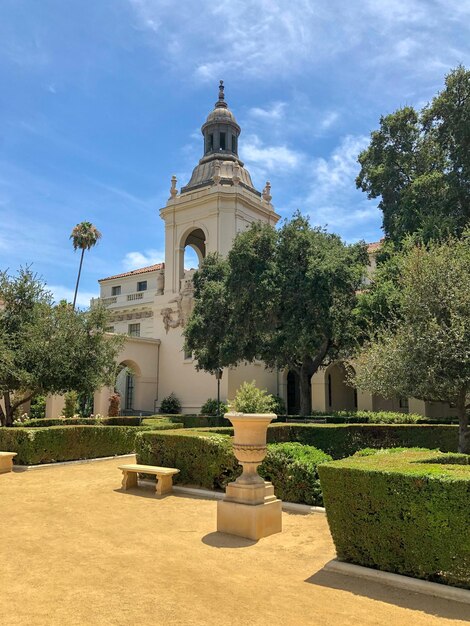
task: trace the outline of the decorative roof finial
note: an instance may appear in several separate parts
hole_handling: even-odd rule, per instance
[[[227,108],[227,105],[225,101],[224,92],[224,84],[223,80],[220,80],[219,85],[219,98],[215,105],[216,108]]]

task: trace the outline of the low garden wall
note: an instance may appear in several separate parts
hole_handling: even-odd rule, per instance
[[[30,465],[82,459],[96,458],[131,453],[135,451],[135,442],[136,434],[146,429],[145,427],[123,426],[76,425],[72,426],[55,426],[43,428],[0,428],[0,450],[18,453],[14,460],[15,464]],[[160,428],[173,429],[182,428],[181,424],[167,424],[160,425]]]
[[[447,454],[426,450],[396,450],[366,451],[351,458],[336,461],[318,466],[329,524],[339,559],[364,566],[470,589],[470,456]]]
[[[216,433],[212,430],[202,431],[185,430],[176,432],[140,432],[136,439],[137,463],[175,467],[181,472],[174,477],[175,482],[210,489],[220,490],[240,475],[241,469],[233,454],[229,438]],[[297,443],[282,443],[268,446],[268,454],[259,469],[259,473],[274,484],[276,495],[287,501],[322,506],[322,499],[317,469],[317,465],[332,458],[320,450]]]

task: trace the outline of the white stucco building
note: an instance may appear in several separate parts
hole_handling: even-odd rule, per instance
[[[199,263],[209,252],[228,253],[237,234],[256,220],[275,226],[279,219],[272,204],[269,181],[261,192],[254,188],[250,175],[238,155],[238,141],[241,130],[225,101],[223,84],[221,80],[218,100],[201,129],[203,137],[203,155],[186,184],[178,190],[176,177],[172,177],[168,201],[159,213],[165,225],[165,259],[163,263],[100,279],[100,297],[111,313],[110,332],[128,335],[118,361],[124,367],[118,377],[117,387],[121,394],[121,411],[130,414],[157,412],[164,397],[174,392],[182,404],[182,412],[196,413],[207,399],[217,397],[217,382],[214,376],[197,371],[191,355],[184,353],[182,331],[191,312],[193,295],[192,276],[195,270],[185,263],[185,253],[190,247],[196,254]],[[447,414],[449,408],[439,403],[426,403],[413,399],[390,400],[358,392],[345,384],[345,372],[341,363],[334,363],[312,376],[312,407],[314,411],[356,410],[388,410],[416,412],[431,416]],[[246,380],[256,380],[257,385],[284,398],[289,413],[297,413],[299,409],[299,388],[297,375],[293,372],[267,371],[261,362],[224,370],[220,386],[221,400],[232,398],[239,385]],[[107,414],[111,389],[102,389],[94,395],[94,413]],[[47,414],[52,417],[61,414],[63,399],[55,397],[48,400]],[[369,245],[370,266],[374,268],[379,243]]]

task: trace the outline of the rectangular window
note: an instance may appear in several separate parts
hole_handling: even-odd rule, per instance
[[[234,135],[232,135],[232,152],[235,153],[237,152],[237,143],[236,136]]]
[[[147,281],[141,281],[137,283],[137,292],[147,291]]]
[[[208,150],[211,151],[213,150],[214,144],[214,138],[213,134],[210,134],[209,137],[209,145]]]
[[[400,398],[399,401],[399,408],[407,412],[409,411],[409,402],[408,398]]]
[[[132,337],[140,337],[140,323],[135,323],[133,324],[129,324],[128,327],[128,335]]]
[[[192,360],[192,352],[188,351],[184,351],[184,359],[187,360]]]
[[[225,132],[221,132],[220,135],[219,145],[221,150],[225,150],[226,148],[226,136]]]
[[[112,296],[116,296],[121,294],[121,286],[113,286],[111,290],[111,294]]]

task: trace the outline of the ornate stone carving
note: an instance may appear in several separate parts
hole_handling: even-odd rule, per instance
[[[233,183],[235,186],[239,185],[241,179],[240,174],[240,166],[238,162],[235,162],[233,166]]]
[[[109,321],[115,322],[127,320],[137,319],[148,318],[153,316],[153,311],[144,311],[142,312],[135,312],[126,314],[112,315]]]
[[[156,276],[157,286],[157,292],[156,290],[157,295],[162,295],[164,291],[164,270],[160,270],[157,274]]]
[[[193,308],[193,297],[194,291],[191,274],[190,276],[183,279],[180,292],[176,297],[169,301],[169,304],[176,304],[176,311],[171,307],[165,307],[161,312],[166,333],[168,333],[170,328],[185,327]]]
[[[171,179],[170,198],[171,199],[175,198],[178,194],[178,191],[176,187],[177,181],[177,179],[175,175],[173,175]]]
[[[221,177],[220,173],[221,169],[221,165],[219,160],[214,161],[214,171],[213,180],[216,185],[220,183]]]
[[[265,186],[262,192],[262,197],[266,202],[270,203],[272,199],[271,190],[271,185],[269,181],[267,181]]]

